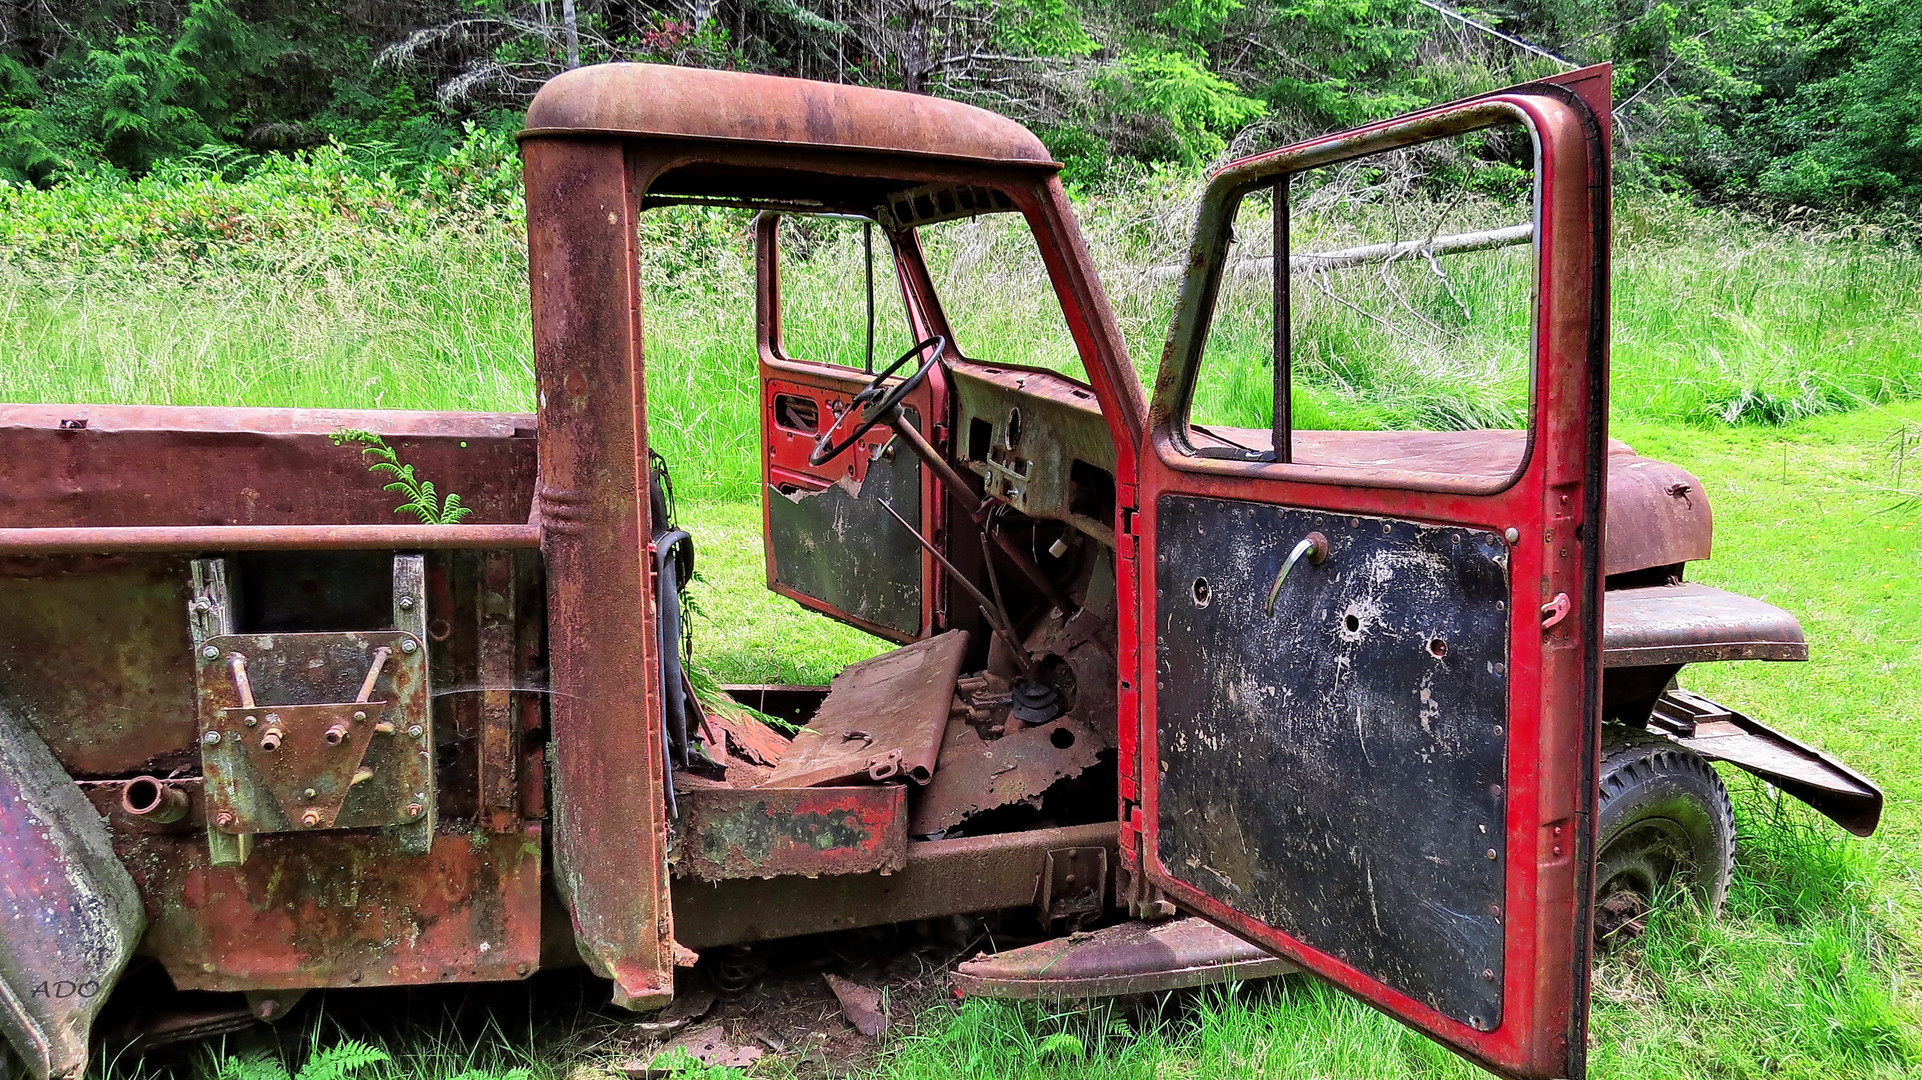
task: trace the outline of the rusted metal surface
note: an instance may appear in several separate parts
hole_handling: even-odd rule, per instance
[[[540,533],[537,527],[517,525],[376,525],[320,526],[219,526],[36,528],[0,529],[0,555],[37,555],[208,551],[291,551],[345,549],[439,549],[532,548],[539,546]]]
[[[1834,758],[1692,691],[1670,690],[1657,701],[1649,726],[1705,757],[1732,763],[1766,780],[1814,808],[1855,835],[1870,836],[1878,825],[1885,797],[1878,786]]]
[[[432,795],[432,736],[425,643],[398,631],[221,636],[208,639],[196,656],[201,753],[212,827],[232,835],[411,824],[427,817]]]
[[[508,552],[490,552],[480,557],[476,597],[479,728],[477,766],[480,810],[490,830],[507,832],[518,820],[518,766],[521,717],[513,710],[518,623],[515,610],[517,594],[514,557]]]
[[[533,822],[512,833],[441,833],[426,856],[409,857],[396,837],[374,832],[328,832],[260,836],[244,866],[213,867],[202,833],[116,833],[114,846],[139,885],[150,925],[139,952],[162,962],[177,988],[191,990],[258,990],[503,980],[525,977],[538,966],[541,900],[541,829]]]
[[[979,837],[908,843],[905,868],[892,874],[839,875],[816,878],[740,879],[709,883],[683,879],[674,891],[677,938],[683,945],[697,949],[957,914],[1025,907],[1034,903],[1048,850],[1100,846],[1112,853],[1117,824],[1104,822],[1092,825],[1030,830]]]
[[[797,735],[766,784],[771,787],[804,787],[902,776],[918,784],[928,784],[934,774],[955,685],[969,640],[966,631],[955,630],[847,667],[831,681],[829,693],[805,732]]]
[[[962,716],[950,719],[933,778],[925,789],[917,793],[911,825],[913,836],[941,834],[983,811],[1013,805],[1038,805],[1049,788],[1094,766],[1111,743],[1083,723],[1065,716],[1041,725],[1021,728],[996,739],[984,739]]]
[[[1642,457],[1620,442],[1610,442],[1607,478],[1608,511],[1604,531],[1604,573],[1610,576],[1708,559],[1711,551],[1713,519],[1706,491],[1694,476],[1678,466]]]
[[[1799,621],[1790,613],[1762,601],[1698,583],[1678,583],[1641,588],[1608,590],[1604,603],[1604,665],[1611,667],[1650,666],[1736,660],[1806,661],[1809,651]]]
[[[613,980],[615,1003],[634,1008],[658,1007],[672,997],[674,934],[668,900],[666,781],[658,612],[647,557],[651,527],[648,491],[636,203],[647,173],[616,140],[523,140],[536,376],[540,413],[538,510],[547,570],[552,841],[558,891],[568,902],[581,952],[594,971]]]
[[[1300,971],[1297,964],[1275,956],[1199,918],[1187,917],[1151,923],[1131,921],[1090,932],[1067,935],[1029,946],[979,956],[960,964],[953,977],[954,987],[965,996],[1017,999],[1065,1000],[1132,995],[1274,977]]]
[[[850,874],[900,870],[905,866],[907,838],[906,789],[901,783],[858,787],[762,788],[750,789],[702,788],[680,794],[675,870],[678,876],[717,881],[731,878]]]
[[[141,895],[116,857],[101,818],[36,733],[10,711],[0,707],[0,864],[5,866],[0,889],[0,1031],[36,1080],[79,1077],[86,1071],[90,1025],[142,935]]]
[[[524,135],[619,135],[864,150],[1056,169],[1040,140],[1019,123],[979,108],[930,96],[747,73],[691,69],[646,64],[618,63],[581,67],[548,81],[529,105]]]
[[[1035,905],[1037,920],[1045,927],[1052,927],[1057,920],[1070,919],[1074,927],[1100,915],[1108,908],[1108,851],[1101,847],[1051,849],[1045,857]]]
[[[399,501],[367,473],[364,459],[354,448],[332,445],[327,435],[344,428],[374,431],[443,491],[456,491],[474,512],[460,528],[526,523],[534,481],[534,417],[520,414],[95,405],[0,405],[0,460],[8,463],[0,499],[0,549],[21,543],[10,530],[162,527],[371,525],[398,522],[393,510]],[[231,544],[190,541],[184,547],[230,548]],[[235,463],[245,463],[244,476],[235,475]]]
[[[41,736],[69,772],[82,779],[152,772],[163,775],[197,762],[195,705],[186,614],[190,596],[187,560],[171,556],[147,555],[119,557],[0,558],[0,695],[0,699]]]
[[[1035,517],[1074,522],[1111,545],[1113,541],[1112,495],[1099,518],[1091,514],[1075,491],[1076,462],[1112,476],[1116,453],[1093,390],[1054,372],[961,361],[951,367],[956,403],[957,458],[984,480],[984,491]]]

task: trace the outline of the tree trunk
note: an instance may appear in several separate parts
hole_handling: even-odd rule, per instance
[[[580,49],[576,0],[562,0],[562,4],[567,61],[566,67],[571,70],[580,66]]]
[[[929,47],[933,10],[929,0],[906,0],[904,7],[904,44],[902,58],[903,89],[911,93],[926,94],[926,77],[930,66]]]

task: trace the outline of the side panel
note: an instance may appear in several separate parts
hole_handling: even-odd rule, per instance
[[[634,188],[624,147],[617,141],[531,138],[524,142],[537,388],[541,405],[537,499],[547,566],[554,855],[557,886],[570,908],[580,950],[592,969],[614,980],[616,1002],[639,1009],[663,1003],[672,996],[672,929],[668,895],[659,637],[648,559],[649,519]]]
[[[1500,853],[1507,743],[1508,550],[1499,536],[1479,531],[1274,507],[1230,500],[1168,496],[1158,502],[1158,579],[1189,584],[1160,606],[1156,656],[1162,709],[1159,857],[1179,879],[1469,1026],[1489,1030],[1500,1022],[1505,860]],[[1332,553],[1319,565],[1299,562],[1268,601],[1287,549],[1273,538],[1325,535]]]

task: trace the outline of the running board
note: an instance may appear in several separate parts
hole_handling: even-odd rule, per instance
[[[1131,921],[1088,933],[1076,933],[1020,948],[979,956],[961,964],[952,979],[960,995],[996,998],[1061,1000],[1132,995],[1273,977],[1298,971],[1299,967],[1194,916],[1153,923]]]

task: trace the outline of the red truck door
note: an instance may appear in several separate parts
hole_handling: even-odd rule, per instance
[[[1128,813],[1143,879],[1171,900],[1283,955],[1505,1076],[1580,1077],[1584,1068],[1591,888],[1593,785],[1599,717],[1600,550],[1606,413],[1609,71],[1601,66],[1241,160],[1219,171],[1206,194],[1151,415],[1136,528],[1141,547],[1139,806]],[[1508,249],[1522,271],[1516,343],[1530,403],[1509,430],[1296,431],[1289,404],[1306,352],[1344,364],[1346,344],[1306,339],[1314,311],[1335,311],[1329,269],[1384,255],[1314,256],[1284,228],[1273,239],[1293,277],[1274,314],[1281,422],[1257,431],[1199,421],[1196,395],[1220,392],[1200,369],[1225,274],[1265,237],[1234,225],[1237,206],[1298,207],[1332,189],[1307,179],[1313,169],[1344,168],[1359,192],[1399,183],[1383,155],[1504,127],[1532,243]],[[1445,274],[1433,230],[1366,280],[1394,294],[1390,270],[1442,274],[1465,319],[1482,314],[1464,273]]]
[[[809,274],[788,272],[780,242],[780,215],[765,214],[757,222],[757,341],[759,360],[765,554],[769,589],[815,610],[898,643],[916,640],[928,634],[934,613],[933,560],[908,527],[930,538],[938,533],[939,483],[885,425],[874,428],[849,450],[818,466],[808,460],[821,434],[830,430],[874,372],[865,369],[859,312],[843,312],[839,354],[823,355],[822,334],[793,333],[783,315],[790,305],[805,308]],[[877,226],[869,233],[869,287],[875,299],[872,334],[880,351],[871,361],[883,368],[895,361],[906,345],[927,340],[931,333],[894,256],[890,236]],[[946,378],[937,368],[905,401],[906,414],[926,433],[946,415]],[[916,353],[903,374],[911,374],[924,357]]]

